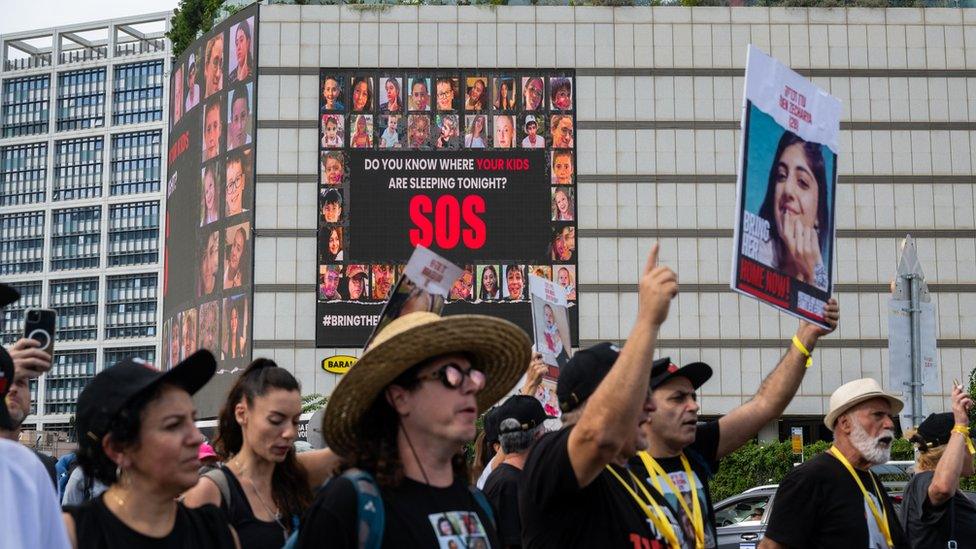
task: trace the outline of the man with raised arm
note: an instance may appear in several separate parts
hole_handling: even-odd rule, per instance
[[[648,444],[640,428],[653,408],[649,387],[653,352],[661,325],[667,317],[671,301],[678,292],[677,276],[668,268],[657,264],[659,245],[654,244],[639,282],[639,310],[634,326],[624,347],[603,343],[576,353],[562,370],[557,387],[564,426],[561,430],[545,435],[535,444],[525,464],[519,490],[523,547],[557,547],[660,548],[676,544],[665,536],[666,510],[628,469],[627,461]]]

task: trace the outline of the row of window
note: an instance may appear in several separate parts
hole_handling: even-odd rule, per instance
[[[83,349],[81,350],[59,351],[51,370],[46,376],[44,406],[44,414],[75,414],[77,400],[81,392],[96,374],[97,349]],[[148,345],[137,347],[107,348],[103,351],[103,367],[109,367],[126,358],[139,357],[151,363],[155,362],[156,348]],[[36,390],[32,385],[33,403],[37,403]]]
[[[163,60],[153,60],[116,66],[113,71],[112,121],[115,125],[162,121]],[[47,133],[51,98],[50,74],[4,79],[0,93],[0,137],[11,137]],[[99,127],[104,124],[107,68],[102,67],[58,73],[57,89],[57,131]]]
[[[109,180],[109,191],[112,196],[159,191],[162,167],[161,150],[161,130],[151,130],[111,135],[111,176]],[[104,137],[98,136],[55,141],[53,200],[65,200],[100,197],[103,193],[102,184]],[[0,147],[0,207],[45,202],[48,159],[48,147],[46,142]]]
[[[109,205],[108,215],[108,267],[158,263],[159,205],[157,201]],[[100,263],[102,231],[102,205],[52,210],[50,265],[52,271],[98,268]],[[0,214],[0,274],[20,274],[42,271],[45,227],[44,211],[22,213]]]

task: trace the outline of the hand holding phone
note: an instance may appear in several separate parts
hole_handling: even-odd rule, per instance
[[[11,347],[10,352],[15,361],[15,365],[26,369],[40,375],[50,370],[54,347],[56,318],[56,311],[49,309],[28,309],[25,313],[24,338],[18,341]]]

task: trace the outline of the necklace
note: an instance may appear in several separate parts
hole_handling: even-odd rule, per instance
[[[284,539],[287,540],[288,536],[288,531],[282,522],[280,510],[272,511],[269,505],[265,501],[251,479],[245,476],[245,469],[238,458],[236,458],[235,463],[240,470],[240,477],[249,483],[254,493],[257,497],[259,502],[268,514],[271,515],[274,521],[282,530]]]

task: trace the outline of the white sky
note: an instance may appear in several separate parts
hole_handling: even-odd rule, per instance
[[[171,11],[177,7],[179,0],[0,0],[0,34],[52,27],[164,11]]]

